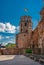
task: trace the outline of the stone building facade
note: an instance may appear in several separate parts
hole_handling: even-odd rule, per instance
[[[44,7],[43,7],[40,13],[41,17],[41,20],[39,22],[37,27],[33,30],[32,28],[32,24],[31,17],[29,16],[22,16],[20,20],[20,33],[16,35],[16,46],[19,48],[41,48],[41,52],[42,51],[44,51]],[[42,52],[42,53],[43,53],[44,52]]]
[[[20,32],[21,33],[17,34],[16,39],[16,43],[18,48],[28,48],[31,37],[32,33],[32,26],[31,17],[29,16],[22,16],[20,22]]]

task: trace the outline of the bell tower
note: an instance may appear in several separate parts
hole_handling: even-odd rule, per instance
[[[20,19],[20,32],[21,33],[17,34],[16,39],[17,47],[20,48],[28,48],[30,43],[31,34],[32,30],[32,26],[31,17],[29,16],[22,16]]]
[[[25,33],[29,33],[30,34],[32,30],[32,26],[31,17],[29,16],[22,16],[20,22],[20,33],[24,32]]]

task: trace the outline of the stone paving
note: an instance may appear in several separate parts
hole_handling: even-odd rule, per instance
[[[9,56],[5,56],[6,57],[5,61],[4,58],[3,60],[4,56],[2,56],[2,60],[0,55],[0,65],[42,65],[40,64],[37,62],[36,62],[33,60],[29,58],[22,55],[14,55],[12,58],[8,59],[6,58],[9,57],[7,58],[12,57],[8,55]]]

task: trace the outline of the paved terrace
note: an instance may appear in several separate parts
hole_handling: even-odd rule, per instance
[[[22,55],[0,55],[0,65],[42,65],[40,64],[39,63],[34,61],[35,60],[32,60],[29,58]]]

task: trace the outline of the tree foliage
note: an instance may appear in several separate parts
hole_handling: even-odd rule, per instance
[[[26,51],[24,52],[28,53],[32,53],[32,50],[30,49],[26,49]]]
[[[6,48],[14,48],[16,45],[17,44],[9,43],[6,45]]]

